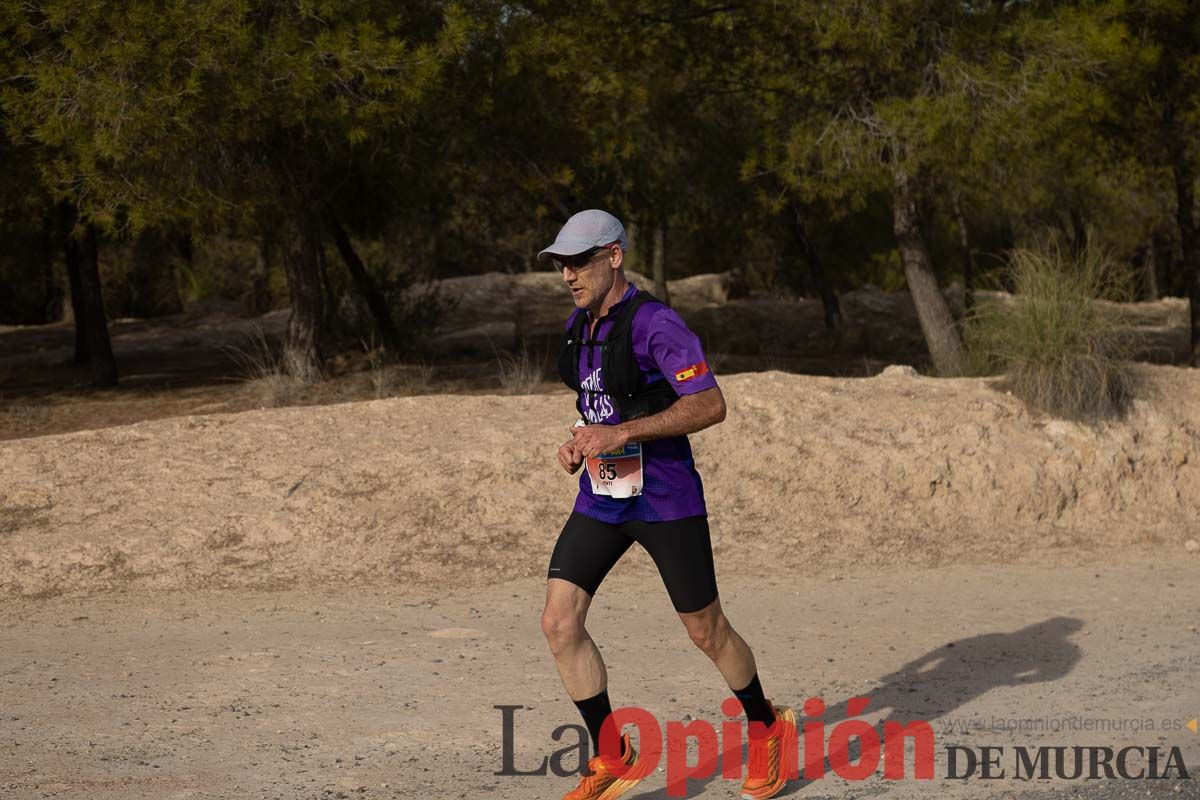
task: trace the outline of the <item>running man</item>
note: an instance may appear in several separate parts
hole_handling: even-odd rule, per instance
[[[538,259],[555,264],[577,307],[568,320],[559,368],[564,381],[575,390],[581,419],[557,452],[558,463],[571,475],[587,464],[580,476],[578,497],[551,555],[542,625],[564,686],[588,728],[594,753],[600,754],[600,728],[612,710],[605,665],[585,626],[589,604],[605,576],[635,541],[641,545],[655,562],[673,604],[691,639],[714,663],[746,712],[750,735],[750,766],[740,796],[757,800],[777,795],[787,783],[780,757],[781,741],[796,721],[791,708],[773,706],[764,696],[752,651],[725,617],[719,600],[701,479],[695,468],[687,435],[723,421],[727,407],[697,338],[675,312],[628,282],[622,267],[628,240],[620,220],[602,210],[586,210],[571,217]],[[563,800],[615,800],[644,776],[596,756],[588,761],[589,772]],[[637,755],[627,734],[622,734],[619,758],[624,765],[636,765]]]

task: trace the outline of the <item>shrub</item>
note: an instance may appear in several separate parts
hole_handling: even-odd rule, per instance
[[[434,367],[422,361],[399,366],[395,369],[392,379],[395,393],[402,396],[429,394],[433,390]]]
[[[1129,300],[1132,283],[1104,252],[1090,246],[1074,258],[1066,256],[1053,241],[1039,248],[1013,250],[1006,268],[1014,293],[1012,299],[980,303],[964,321],[964,335],[971,371],[977,374],[1004,373],[1009,389],[1028,406],[1067,419],[1091,420],[1122,415],[1130,401],[1133,387],[1126,360],[1134,344],[1128,335],[1123,335],[1115,314],[1105,311],[1097,300]]]
[[[547,368],[547,360],[544,356],[540,358],[533,355],[525,347],[515,354],[503,353],[498,355],[499,379],[501,389],[504,394],[533,394],[543,381]]]
[[[408,396],[429,393],[432,388],[434,371],[432,366],[423,361],[405,364],[390,363],[389,355],[384,347],[376,342],[373,334],[370,339],[361,341],[365,356],[367,373],[371,394],[374,399],[381,399],[397,396]]]
[[[254,332],[248,335],[243,346],[224,348],[238,365],[243,381],[259,406],[271,408],[293,405],[303,393],[304,383],[285,372],[277,347],[273,346],[260,327],[255,326]]]

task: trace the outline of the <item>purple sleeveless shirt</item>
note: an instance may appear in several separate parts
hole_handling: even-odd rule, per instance
[[[593,494],[586,469],[581,470],[575,511],[602,521],[616,524],[633,520],[656,522],[707,514],[701,479],[695,467],[688,437],[679,436],[642,443],[643,465],[643,494],[630,498],[616,498]],[[678,395],[692,394],[717,386],[715,378],[708,368],[700,342],[675,311],[660,303],[648,303],[639,308],[632,322],[633,352],[638,368],[647,381],[668,380]],[[605,391],[600,348],[583,345],[580,350],[579,378],[582,385],[602,394],[584,393],[582,402],[586,423],[616,424],[622,421],[615,406]],[[614,313],[638,291],[633,284],[600,322],[593,338],[602,342],[612,327]],[[573,313],[567,323],[568,330],[575,317]]]

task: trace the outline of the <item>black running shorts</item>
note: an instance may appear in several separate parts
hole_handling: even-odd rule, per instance
[[[701,610],[718,597],[707,517],[699,516],[664,522],[631,521],[619,524],[606,523],[573,511],[565,524],[552,553],[547,577],[570,581],[594,596],[605,576],[634,542],[641,544],[655,563],[677,613],[689,613]]]

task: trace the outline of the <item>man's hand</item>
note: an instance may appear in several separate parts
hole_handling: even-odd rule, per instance
[[[557,455],[559,463],[568,474],[573,474],[579,469],[583,462],[583,457],[577,450],[574,440],[569,440],[561,445]]]
[[[628,440],[622,427],[618,425],[594,424],[571,428],[575,448],[583,457],[592,458],[623,447]]]

